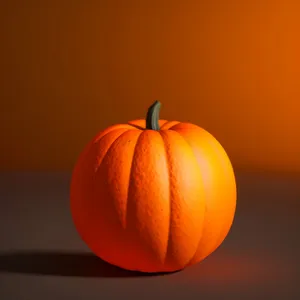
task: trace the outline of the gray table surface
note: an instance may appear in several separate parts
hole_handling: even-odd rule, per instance
[[[70,174],[62,173],[30,173],[0,173],[0,300],[71,299],[150,299],[168,297],[163,299],[283,299],[300,299],[300,176],[286,176],[258,173],[237,173],[238,201],[235,221],[228,237],[219,249],[201,263],[178,273],[162,276],[141,276],[112,267],[93,256],[78,236],[73,226],[69,210],[69,190]]]

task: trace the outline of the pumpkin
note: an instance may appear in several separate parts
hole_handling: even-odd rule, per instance
[[[124,269],[145,272],[170,272],[177,271],[201,261],[218,248],[228,234],[234,218],[236,203],[236,185],[234,173],[231,163],[225,151],[218,141],[207,131],[193,124],[174,121],[159,120],[160,102],[156,101],[148,110],[146,120],[137,120],[111,126],[97,134],[81,153],[73,171],[70,192],[72,217],[78,233],[91,250],[104,261]]]

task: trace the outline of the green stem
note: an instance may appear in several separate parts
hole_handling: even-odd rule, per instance
[[[161,105],[161,104],[159,101],[155,101],[149,108],[147,113],[146,120],[146,129],[151,130],[160,130],[159,121],[159,113]]]

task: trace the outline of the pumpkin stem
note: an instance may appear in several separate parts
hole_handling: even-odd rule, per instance
[[[159,101],[155,101],[149,108],[147,113],[146,120],[146,129],[151,130],[160,130],[159,121],[159,113],[161,105],[161,104]]]

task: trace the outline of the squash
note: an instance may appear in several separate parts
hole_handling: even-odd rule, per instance
[[[236,206],[236,183],[232,165],[225,151],[218,141],[207,131],[193,124],[174,121],[159,120],[160,102],[156,101],[148,110],[146,120],[136,120],[111,126],[97,134],[81,153],[73,171],[70,192],[71,211],[73,220],[78,233],[92,251],[103,260],[124,269],[151,273],[176,271],[199,262],[216,250],[226,237],[233,222]]]

